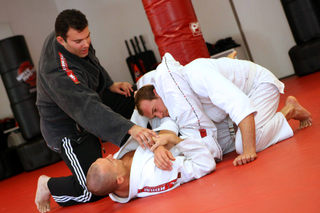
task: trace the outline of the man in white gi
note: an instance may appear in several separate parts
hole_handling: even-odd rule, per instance
[[[191,180],[200,178],[214,170],[216,165],[214,158],[218,153],[212,153],[207,147],[215,145],[208,140],[205,140],[211,144],[206,144],[204,140],[192,138],[187,138],[183,140],[177,136],[170,134],[161,134],[158,138],[154,138],[156,145],[151,150],[143,148],[131,137],[125,145],[112,157],[111,153],[105,158],[100,158],[90,166],[87,176],[87,187],[89,191],[96,195],[105,195],[109,194],[110,198],[116,202],[125,203],[136,197],[144,197],[154,195],[172,190],[182,184]],[[171,148],[170,157],[173,162],[172,169],[170,172],[159,169],[154,162],[154,149],[159,145],[156,151],[167,151]],[[164,147],[168,149],[162,150]]]
[[[151,119],[144,116],[139,115],[138,111],[135,109],[131,118],[131,121],[140,126],[145,127],[146,128],[149,122],[152,128],[162,129],[159,134],[164,133],[182,134],[185,137],[193,137],[197,136],[201,138],[201,133],[199,136],[198,124],[205,124],[206,134],[208,133],[212,135],[213,142],[218,142],[220,153],[219,160],[223,159],[221,154],[225,154],[235,150],[234,145],[234,130],[232,121],[228,117],[221,122],[213,124],[203,112],[202,104],[198,100],[193,91],[192,91],[184,80],[180,84],[180,88],[185,88],[183,97],[183,101],[187,101],[188,104],[184,105],[180,105],[176,107],[178,112],[177,118],[182,117],[182,114],[189,114],[187,121],[183,120],[178,127],[177,124],[174,120],[169,117],[165,117],[161,118],[155,117]],[[155,162],[157,167],[164,170],[172,171],[172,163],[166,155],[161,155],[155,152]],[[137,83],[137,87],[138,89],[153,82],[156,71],[151,71],[141,77]],[[171,92],[166,94],[166,96],[172,96],[179,97],[180,90],[172,89],[172,82],[165,80],[166,88],[171,87]],[[234,52],[228,55],[228,58],[235,59],[237,52]],[[195,114],[199,119],[195,122],[189,122],[195,119]],[[190,107],[190,102],[194,103],[192,107]],[[176,98],[171,98],[176,100]]]
[[[155,99],[143,100],[144,99],[136,100],[136,104],[140,113],[150,118],[170,116],[175,120],[180,116],[174,111],[181,106],[180,100],[167,98],[166,94],[170,93],[166,86],[168,81],[167,75],[171,76],[171,81],[174,81],[178,88],[181,78],[186,81],[202,103],[204,112],[215,122],[219,123],[229,116],[232,120],[239,128],[236,134],[235,150],[240,154],[233,162],[235,166],[245,164],[256,159],[256,153],[276,143],[292,136],[293,132],[287,121],[291,119],[295,119],[300,121],[300,129],[312,125],[311,115],[307,110],[303,108],[293,96],[289,96],[286,101],[285,106],[277,113],[279,101],[280,93],[283,93],[284,85],[268,70],[252,62],[226,58],[216,59],[197,59],[188,64],[183,67],[168,53],[163,57],[162,63],[158,67],[155,76],[153,80]],[[139,90],[136,97],[139,97]]]

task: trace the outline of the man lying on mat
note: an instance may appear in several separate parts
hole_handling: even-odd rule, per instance
[[[148,85],[139,90],[136,95],[136,104],[140,114],[150,118],[156,117],[160,118],[170,116],[178,125],[180,129],[183,128],[184,123],[178,121],[188,121],[188,115],[180,112],[181,106],[189,105],[189,100],[183,100],[185,90],[181,89],[180,97],[172,96],[172,86],[167,85],[174,85],[178,88],[185,88],[185,84],[187,83],[199,99],[203,106],[204,111],[215,123],[219,123],[229,116],[239,129],[236,134],[235,141],[235,149],[239,155],[233,162],[235,166],[245,164],[255,160],[257,156],[256,153],[276,143],[292,136],[293,132],[287,121],[291,119],[299,120],[300,124],[299,128],[304,128],[312,124],[311,114],[299,104],[296,98],[292,96],[288,97],[283,108],[277,113],[280,95],[284,90],[284,84],[277,79],[270,71],[258,65],[248,61],[227,58],[215,59],[197,59],[182,67],[168,52],[163,58],[162,62],[157,68],[156,72],[151,80],[153,85]],[[144,98],[141,93],[151,93],[153,97]]]
[[[217,156],[219,151],[217,147],[215,147],[216,152],[212,153],[207,147],[217,145],[207,140],[207,145],[204,139],[190,138],[182,139],[174,134],[161,134],[158,138],[154,138],[156,144],[150,149],[144,149],[131,137],[128,141],[113,157],[111,154],[104,158],[100,158],[93,163],[89,169],[87,176],[87,187],[89,191],[96,195],[103,196],[109,194],[110,198],[116,202],[125,203],[136,197],[144,197],[154,195],[172,190],[182,184],[191,180],[200,178],[211,172],[215,169],[215,156]],[[171,171],[165,171],[158,168],[154,162],[154,154],[152,151],[168,156],[173,162]]]

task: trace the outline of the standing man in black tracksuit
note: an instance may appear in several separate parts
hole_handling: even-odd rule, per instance
[[[100,139],[104,141],[110,141],[119,147],[128,134],[135,138],[143,147],[153,145],[152,136],[156,136],[155,132],[136,125],[128,120],[133,112],[134,106],[132,85],[126,82],[113,82],[107,72],[100,64],[91,45],[90,33],[85,15],[76,10],[65,10],[60,13],[56,20],[55,31],[48,36],[44,44],[38,66],[37,93],[37,105],[41,119],[41,130],[49,148],[59,153],[68,166],[73,175],[66,177],[54,178],[43,175],[39,177],[35,201],[39,212],[46,212],[50,210],[50,195],[61,207],[75,204],[95,201],[102,198],[92,195],[86,188],[86,174],[91,164],[102,155]]]

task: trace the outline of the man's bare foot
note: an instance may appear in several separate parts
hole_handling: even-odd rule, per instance
[[[233,59],[235,59],[236,55],[237,55],[237,51],[235,51],[231,53],[226,57]]]
[[[301,121],[298,129],[300,129],[305,128],[312,125],[312,122],[311,113],[301,106],[296,98],[292,96],[290,96],[286,98],[285,106],[279,111],[283,113],[287,120],[293,119]]]
[[[41,175],[38,180],[37,190],[36,192],[35,203],[39,212],[44,213],[44,212],[48,212],[51,210],[50,203],[50,198],[51,194],[48,188],[47,184],[50,177],[43,175]]]

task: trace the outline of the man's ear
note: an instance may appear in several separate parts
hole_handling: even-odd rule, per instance
[[[65,41],[61,36],[59,36],[56,38],[58,42],[59,43],[63,46],[64,46],[66,42]]]
[[[154,88],[153,91],[156,97],[159,98],[160,97]]]
[[[117,184],[120,185],[124,182],[124,180],[123,176],[117,176]]]

